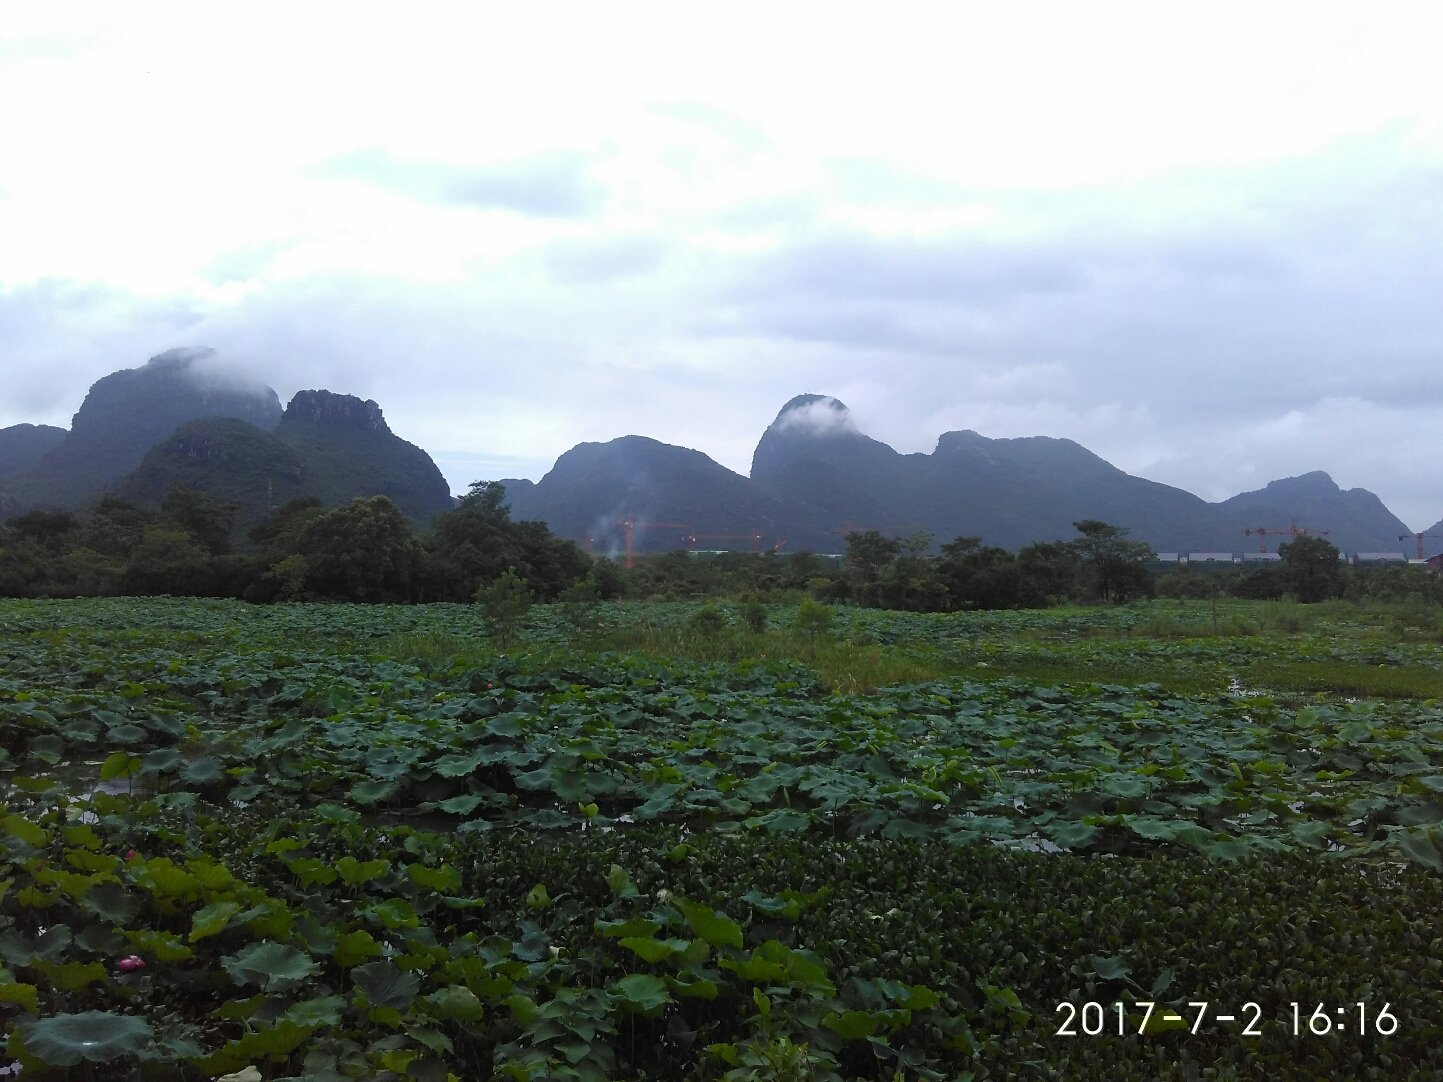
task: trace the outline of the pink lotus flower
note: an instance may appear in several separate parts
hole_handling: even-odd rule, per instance
[[[139,955],[132,955],[120,960],[116,966],[123,972],[132,972],[146,967],[146,963]]]
[[[125,861],[130,862],[136,860],[139,856],[137,850],[133,849],[129,849],[125,855]]]

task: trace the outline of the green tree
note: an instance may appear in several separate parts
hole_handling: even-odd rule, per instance
[[[1342,592],[1342,568],[1338,548],[1321,537],[1301,536],[1279,546],[1283,579],[1287,590],[1302,602],[1311,603],[1337,596]]]
[[[1007,550],[993,546],[983,546],[979,537],[965,535],[943,545],[937,571],[939,579],[946,590],[950,608],[963,610],[1014,608],[1022,603],[1021,576],[1017,558]]]
[[[1017,553],[1018,581],[1018,606],[1026,608],[1041,608],[1057,603],[1073,595],[1079,575],[1079,560],[1075,551],[1068,543],[1060,541],[1035,542]]]
[[[832,608],[809,597],[804,597],[800,602],[793,622],[797,629],[807,635],[814,653],[817,636],[829,633],[834,626],[835,618]]]
[[[469,600],[481,585],[492,582],[510,566],[519,574],[542,599],[552,599],[591,569],[591,561],[574,543],[555,537],[543,522],[512,522],[504,498],[504,486],[498,482],[476,481],[455,508],[435,517],[426,544],[429,555],[430,596],[453,601]]]
[[[477,480],[469,484],[467,493],[459,502],[458,508],[500,521],[509,521],[510,506],[505,503],[505,487],[501,482]]]
[[[306,583],[317,596],[331,599],[376,602],[412,600],[419,588],[423,554],[404,515],[392,501],[382,495],[369,498],[361,498],[312,518],[301,531],[296,547],[307,563]]]
[[[845,536],[846,546],[846,558],[848,565],[855,569],[865,583],[876,582],[883,570],[895,560],[901,551],[901,542],[895,539],[886,538],[878,530],[851,531]]]
[[[224,503],[203,494],[178,486],[167,492],[161,503],[161,518],[186,531],[194,540],[212,556],[225,555],[231,551],[231,537],[237,509],[234,504]]]
[[[602,598],[601,587],[594,569],[561,592],[558,599],[564,618],[574,631],[583,636],[592,636],[600,629],[601,619],[600,603]]]
[[[1123,602],[1139,595],[1152,593],[1152,577],[1146,565],[1155,557],[1149,544],[1126,539],[1127,530],[1095,519],[1085,519],[1072,524],[1081,536],[1068,543],[1092,577],[1097,596],[1103,601]]]
[[[4,526],[19,540],[30,540],[52,555],[57,555],[69,548],[81,525],[73,514],[64,510],[35,510],[10,518]]]
[[[124,588],[129,594],[144,595],[203,596],[211,593],[212,579],[209,553],[197,543],[187,531],[171,525],[157,525],[146,529],[140,544],[133,549],[125,569]]]
[[[475,602],[492,625],[501,650],[507,649],[516,628],[532,607],[534,597],[527,585],[516,573],[513,566],[505,571],[492,582],[477,588],[474,597]]]
[[[126,559],[141,542],[147,528],[156,524],[157,520],[154,514],[130,502],[113,497],[104,497],[96,505],[82,533],[79,545],[110,557]]]

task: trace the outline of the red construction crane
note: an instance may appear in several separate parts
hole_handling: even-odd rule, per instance
[[[1266,539],[1269,534],[1276,535],[1288,534],[1293,538],[1312,535],[1329,536],[1330,530],[1323,530],[1319,531],[1298,526],[1294,520],[1289,527],[1283,529],[1267,528],[1259,528],[1243,529],[1243,534],[1247,536],[1257,535],[1260,537],[1259,552],[1266,552]]]
[[[1398,535],[1398,540],[1405,540],[1411,537],[1416,539],[1417,547],[1417,560],[1424,560],[1423,538],[1428,537],[1443,537],[1443,533],[1437,533],[1417,532],[1419,533],[1404,534]]]
[[[690,531],[690,526],[686,524],[670,522],[638,522],[629,514],[624,520],[619,521],[614,524],[624,529],[625,533],[626,560],[625,567],[629,569],[634,566],[633,549],[633,532],[638,529],[667,528],[676,528],[686,531]],[[684,540],[687,534],[683,534]]]

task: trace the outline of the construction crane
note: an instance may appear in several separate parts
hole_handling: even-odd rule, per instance
[[[1407,533],[1398,535],[1398,540],[1405,540],[1411,537],[1416,539],[1417,549],[1417,559],[1423,561],[1424,557],[1423,541],[1425,537],[1429,537],[1436,538],[1443,537],[1443,533],[1431,532],[1419,532],[1415,533]]]
[[[1328,536],[1331,531],[1326,529],[1318,531],[1305,527],[1298,526],[1294,520],[1289,527],[1283,529],[1267,528],[1250,528],[1242,531],[1245,536],[1259,535],[1259,552],[1266,552],[1267,535],[1289,535],[1295,539],[1300,536],[1309,536],[1313,535]]]
[[[629,569],[634,566],[633,547],[633,537],[635,529],[676,528],[690,532],[690,525],[672,522],[638,522],[634,520],[633,516],[629,515],[624,519],[613,524],[625,530],[625,546],[626,556],[625,567]],[[685,540],[687,534],[683,534],[681,539]]]

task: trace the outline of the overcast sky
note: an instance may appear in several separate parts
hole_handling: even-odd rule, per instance
[[[1297,4],[827,4],[225,5],[11,5],[0,28],[0,427],[23,421],[67,425],[92,381],[177,345],[210,345],[289,396],[312,386],[377,399],[396,433],[429,450],[457,491],[473,479],[541,475],[574,443],[638,433],[697,448],[744,474],[760,432],[795,393],[839,396],[865,431],[903,451],[931,451],[944,430],[1072,437],[1127,471],[1215,500],[1314,468],[1375,492],[1415,530],[1443,517],[1443,78],[1434,6]]]

